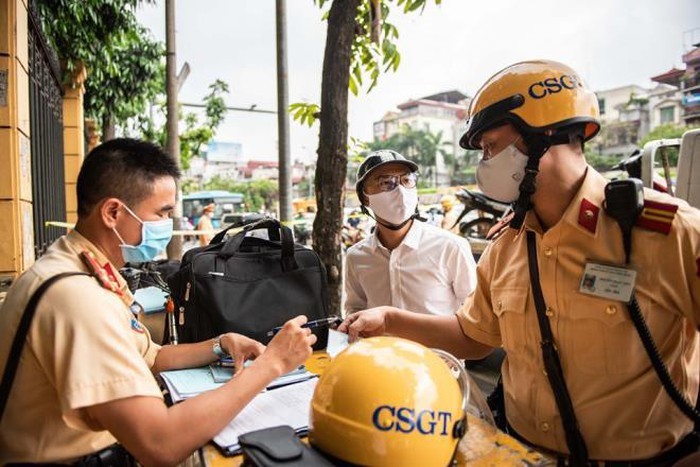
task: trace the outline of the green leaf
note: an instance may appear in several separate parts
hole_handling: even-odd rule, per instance
[[[396,71],[398,68],[400,64],[401,60],[401,56],[399,52],[398,51],[394,54],[393,63],[393,71]]]
[[[288,110],[293,119],[303,125],[308,125],[310,128],[315,122],[318,114],[320,110],[319,106],[315,104],[305,103],[293,103],[289,105]]]
[[[362,70],[360,65],[356,64],[353,68],[353,74],[354,78],[361,87],[362,84]]]
[[[357,96],[358,94],[358,90],[356,82],[353,76],[351,74],[349,77],[349,88],[353,95]]]

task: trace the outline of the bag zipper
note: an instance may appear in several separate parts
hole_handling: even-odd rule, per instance
[[[178,323],[180,326],[184,326],[185,322],[185,307],[180,305],[179,310],[179,316]],[[189,301],[190,290],[191,288],[191,282],[188,281],[186,285],[186,289],[184,299],[185,303]]]

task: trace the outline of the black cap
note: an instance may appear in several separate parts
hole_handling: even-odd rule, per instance
[[[415,162],[408,160],[398,152],[388,149],[371,152],[364,160],[359,167],[357,173],[356,189],[358,190],[358,196],[360,196],[360,187],[365,178],[375,169],[383,165],[391,163],[398,163],[404,165],[409,168],[411,172],[418,172],[419,168]]]

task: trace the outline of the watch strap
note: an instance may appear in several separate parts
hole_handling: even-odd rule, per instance
[[[214,342],[212,348],[213,353],[218,357],[221,358],[229,357],[230,355],[225,351],[221,345],[221,339],[223,335],[224,334],[217,336],[214,340]]]

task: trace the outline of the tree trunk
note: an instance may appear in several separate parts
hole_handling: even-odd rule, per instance
[[[345,196],[344,190],[347,171],[348,117],[348,99],[351,56],[351,48],[355,35],[357,10],[361,0],[335,0],[330,8],[322,76],[320,128],[317,166],[315,176],[315,190],[318,210],[313,227],[313,248],[320,256],[327,270],[329,309],[330,313],[339,315],[341,311],[342,281],[342,269],[341,231]]]
[[[114,121],[111,115],[104,115],[102,122],[102,142],[106,142],[115,138],[115,126]]]

